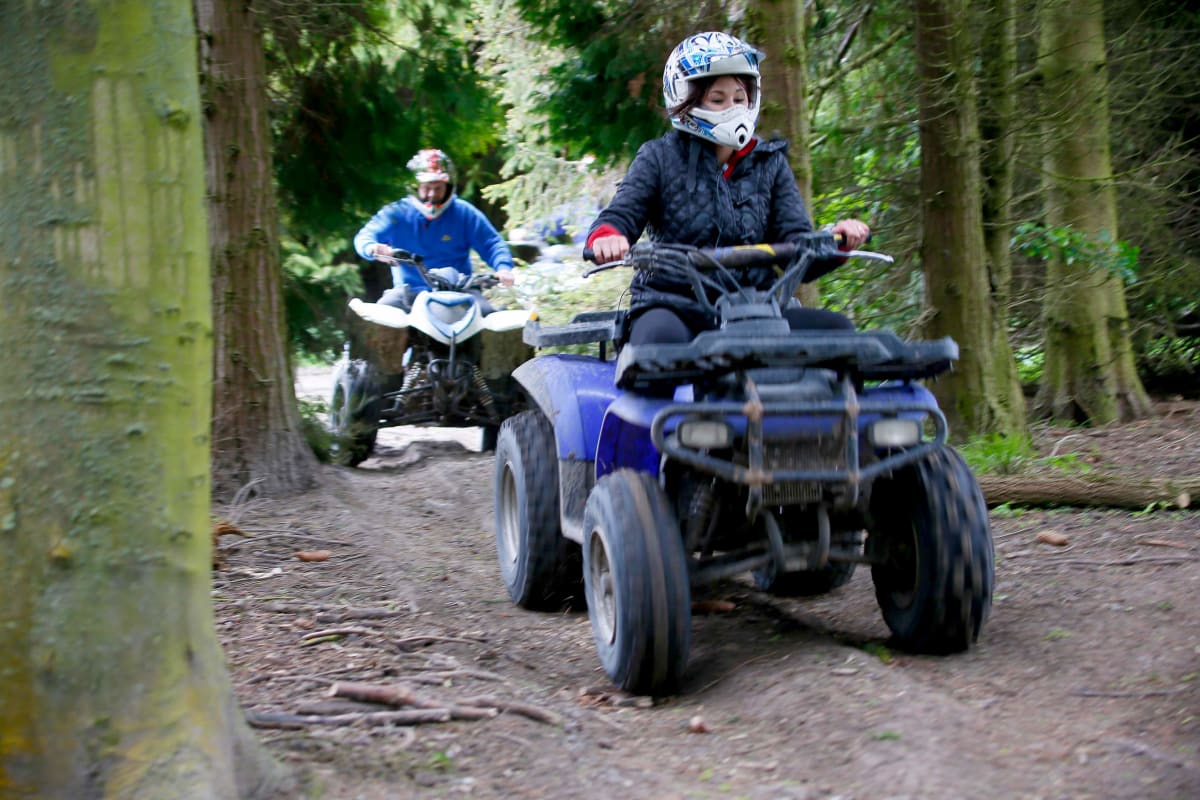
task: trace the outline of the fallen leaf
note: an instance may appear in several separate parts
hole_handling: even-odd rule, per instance
[[[689,720],[688,727],[688,731],[691,733],[705,733],[709,732],[709,728],[702,716],[696,715]]]
[[[234,524],[224,519],[215,522],[212,529],[212,533],[214,542],[221,536],[228,535],[235,535],[245,537],[251,536],[242,530]]]
[[[692,613],[701,615],[732,612],[736,607],[733,602],[726,600],[700,600],[692,603]]]
[[[1069,543],[1069,539],[1066,535],[1050,529],[1039,531],[1036,537],[1038,542],[1060,547],[1067,545]]]
[[[315,562],[324,561],[330,558],[332,554],[330,550],[316,550],[314,551],[298,551],[294,554],[299,560],[309,562]]]

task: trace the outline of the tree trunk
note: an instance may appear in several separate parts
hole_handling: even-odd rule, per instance
[[[7,798],[242,798],[263,796],[279,782],[279,768],[260,751],[235,702],[215,632],[210,594],[209,455],[211,348],[210,294],[195,38],[190,6],[183,0],[124,0],[102,4],[5,2],[0,13],[0,359],[0,539],[5,586],[0,593],[0,794]]]
[[[962,356],[952,373],[942,377],[933,387],[953,430],[960,436],[987,432],[1018,433],[1024,431],[1024,405],[1003,323],[996,319],[990,294],[982,220],[979,162],[979,137],[969,41],[969,15],[966,0],[917,0],[915,39],[918,63],[923,237],[921,248],[927,303],[933,313],[927,332],[933,336],[950,336],[958,342]]]
[[[301,431],[286,342],[277,212],[272,171],[264,52],[261,28],[252,3],[235,0],[195,0],[196,18],[200,34],[209,201],[209,231],[213,270],[214,346],[213,483],[216,496],[228,498],[251,481],[264,493],[284,493],[306,489],[315,483],[316,460]]]
[[[762,111],[759,117],[758,130],[761,137],[781,136],[789,141],[788,158],[809,215],[816,225],[816,212],[813,207],[812,184],[812,133],[808,123],[808,46],[806,37],[804,0],[757,0],[747,15],[751,23],[752,43],[768,55],[762,63]],[[816,283],[805,283],[795,293],[804,305],[815,308],[822,302]]]
[[[1200,498],[1200,476],[1159,479],[1112,475],[1088,475],[1079,476],[1057,475],[1019,475],[1013,476],[979,475],[979,481],[988,506],[1009,504],[1036,506],[1080,506],[1146,509],[1151,507],[1172,508],[1188,508],[1194,498]]]
[[[1039,61],[1043,90],[1045,208],[1047,225],[1053,229],[1067,229],[1095,241],[1117,241],[1117,223],[1110,154],[1106,59],[1103,35],[1103,7],[1100,0],[1045,0],[1038,11],[1040,24]],[[1151,410],[1150,401],[1135,371],[1123,285],[1106,265],[1069,258],[1060,252],[1049,259],[1044,302],[1045,334],[1045,365],[1035,409],[1042,415],[1058,419],[1101,424],[1146,416]]]
[[[993,0],[983,16],[983,30],[981,39],[980,120],[981,139],[982,205],[985,247],[988,257],[993,313],[999,331],[1005,330],[1011,297],[1012,265],[1011,253],[1013,192],[1015,168],[1015,138],[1013,128],[1015,121],[1016,99],[1015,77],[1017,61],[1016,10],[1015,0]]]

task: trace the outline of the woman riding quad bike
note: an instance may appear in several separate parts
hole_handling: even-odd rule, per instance
[[[847,582],[858,563],[870,565],[877,600],[897,645],[920,652],[952,652],[973,644],[990,610],[994,567],[987,513],[977,482],[962,458],[946,443],[946,423],[931,393],[916,381],[947,371],[958,354],[953,340],[904,343],[892,333],[793,329],[786,318],[793,292],[812,263],[840,252],[831,234],[806,234],[793,243],[707,250],[654,243],[636,244],[624,261],[645,276],[690,285],[698,306],[720,322],[686,342],[631,344],[625,312],[590,312],[561,327],[526,326],[525,341],[537,347],[600,342],[600,357],[542,354],[513,372],[531,406],[503,423],[496,450],[496,541],[503,580],[514,603],[527,608],[558,608],[579,592],[581,577],[600,661],[615,684],[634,693],[663,693],[679,687],[690,651],[691,587],[747,572],[761,590],[779,595],[822,594]],[[768,289],[747,288],[739,273],[774,265],[784,270]],[[616,360],[605,358],[608,340],[620,348]]]

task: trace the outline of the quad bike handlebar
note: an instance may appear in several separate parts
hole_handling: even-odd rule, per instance
[[[393,247],[391,255],[377,255],[375,259],[390,266],[409,265],[416,269],[430,289],[463,292],[475,289],[488,289],[497,285],[500,279],[493,273],[463,273],[453,267],[427,268],[421,255]]]
[[[634,245],[623,259],[591,267],[584,272],[584,277],[615,267],[628,266],[640,271],[658,274],[665,278],[691,284],[698,301],[711,306],[710,295],[739,295],[752,302],[748,289],[733,271],[774,266],[777,270],[777,279],[765,293],[782,303],[793,294],[813,262],[819,259],[845,259],[858,257],[892,263],[895,259],[885,254],[861,250],[842,251],[838,248],[843,240],[840,234],[825,232],[800,234],[796,241],[773,244],[755,244],[710,248],[652,242],[640,242]],[[582,253],[584,258],[595,263],[595,253],[589,248]]]

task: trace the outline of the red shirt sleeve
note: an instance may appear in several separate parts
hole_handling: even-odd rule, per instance
[[[623,235],[616,228],[608,224],[602,224],[591,233],[588,238],[585,246],[590,249],[596,239],[606,236],[612,236]]]

